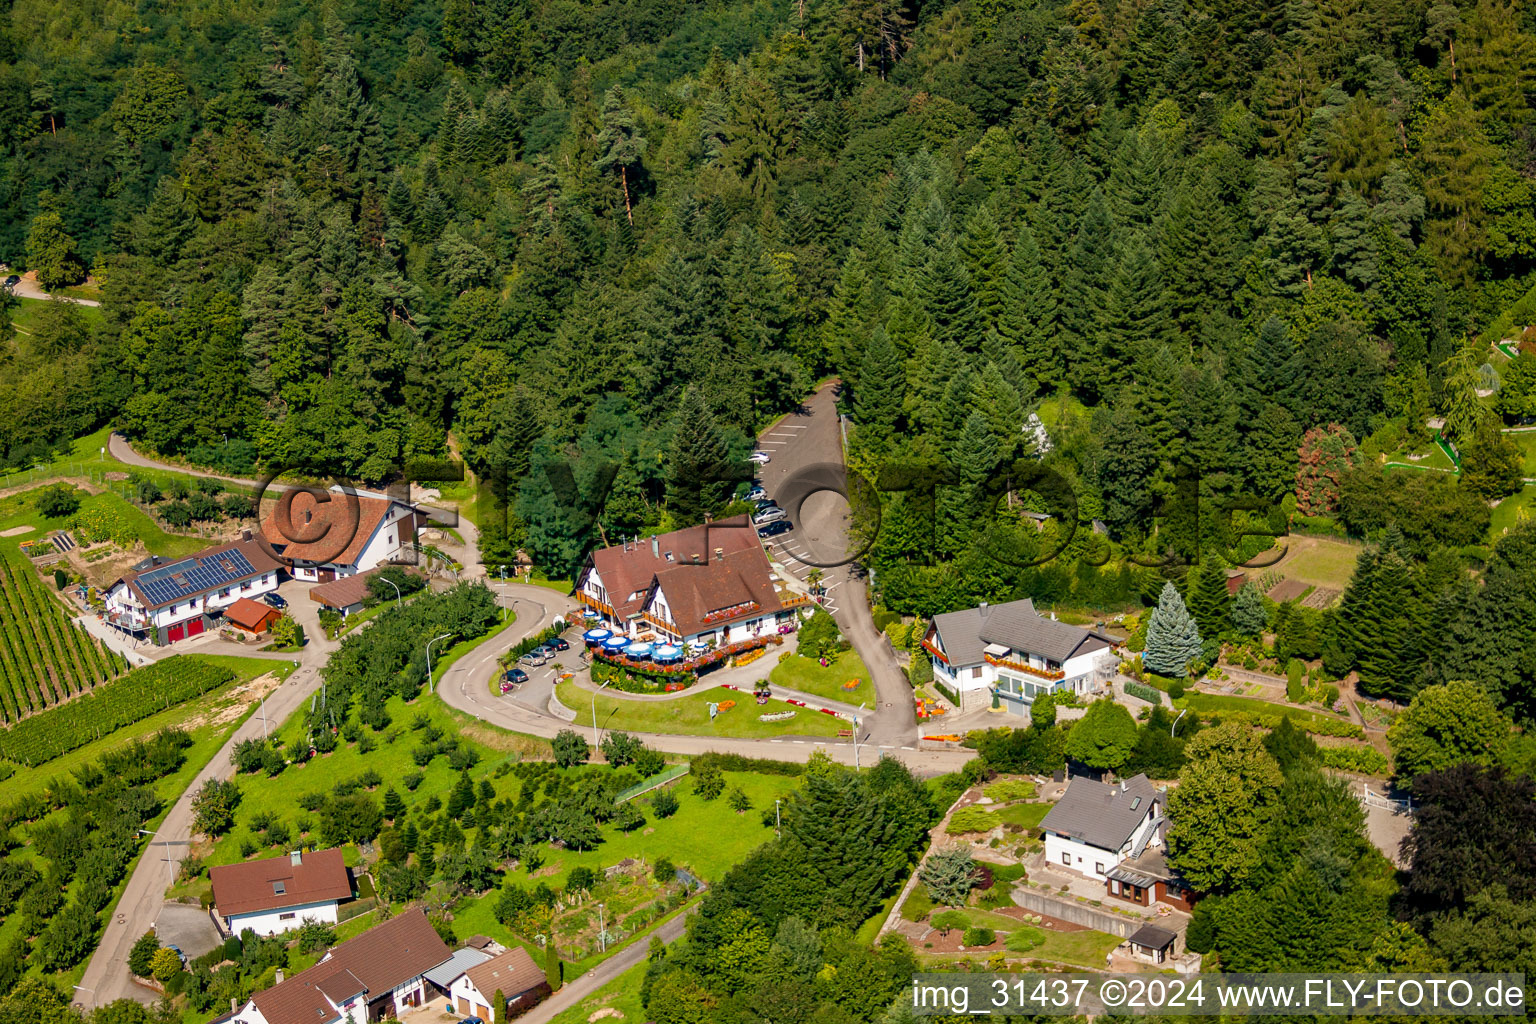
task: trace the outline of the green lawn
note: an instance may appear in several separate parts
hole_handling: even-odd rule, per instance
[[[1341,716],[1294,708],[1281,704],[1253,698],[1224,695],[1215,695],[1189,690],[1184,697],[1173,702],[1177,708],[1187,707],[1191,710],[1201,713],[1224,711],[1248,712],[1259,715],[1272,716],[1280,715],[1289,716],[1295,723],[1325,721],[1339,722],[1343,720]]]
[[[1456,467],[1442,449],[1430,439],[1426,439],[1416,446],[1406,446],[1386,455],[1386,462],[1394,468],[1453,471]],[[1421,455],[1426,457],[1411,460],[1410,455]]]
[[[1017,803],[1005,807],[996,813],[1003,823],[1020,825],[1027,829],[1032,829],[1037,827],[1049,811],[1051,804],[1043,803]]]
[[[167,533],[154,520],[116,493],[106,491],[92,496],[80,491],[80,513],[97,510],[124,525],[127,534],[142,542],[151,554],[178,557],[210,547],[211,542],[205,538]],[[27,561],[19,549],[23,541],[42,539],[47,533],[68,527],[70,518],[47,518],[35,509],[35,500],[41,485],[37,488],[0,499],[0,533],[25,524],[34,529],[24,534],[4,538],[0,546],[0,556],[19,562]]]
[[[1360,545],[1323,538],[1290,538],[1291,551],[1274,568],[1289,578],[1315,585],[1341,589],[1346,587],[1353,573],[1358,556],[1362,549]]]
[[[596,694],[596,716],[601,727],[632,732],[755,738],[786,736],[836,736],[840,730],[852,728],[849,723],[838,717],[794,707],[776,699],[759,706],[749,693],[712,688],[706,691],[670,700],[642,701],[605,691]],[[557,695],[566,706],[578,711],[580,716],[590,717],[595,693],[569,681],[557,684]],[[710,721],[707,704],[735,700],[737,706],[720,712],[714,723]],[[795,718],[774,722],[761,722],[759,714],[797,711]]]
[[[1039,959],[1060,961],[1089,968],[1102,970],[1108,953],[1121,943],[1120,937],[1107,933],[1090,930],[1070,932],[1058,932],[1048,929],[1041,929],[1046,937],[1045,943],[1024,955]]]
[[[283,680],[295,669],[291,661],[232,656],[187,655],[187,657],[223,665],[235,671],[236,679],[226,686],[181,705],[163,711],[34,768],[20,767],[3,785],[5,796],[11,798],[44,788],[104,753],[168,727],[213,720],[222,716],[228,719],[241,719],[249,709],[244,708],[232,692],[242,684],[268,672],[274,672]],[[195,738],[202,730],[194,729]],[[203,755],[204,762],[212,750]]]
[[[12,312],[12,323],[21,334],[34,334],[38,329],[42,313],[49,300],[30,298],[19,298],[19,307]],[[100,307],[79,306],[78,310],[85,320],[95,326],[100,326],[104,319],[104,315]],[[99,294],[82,294],[74,297],[99,298]],[[67,289],[65,293],[73,295],[78,289]]]
[[[1526,477],[1536,477],[1536,431],[1519,432],[1505,435],[1518,446],[1522,453],[1522,475]]]
[[[857,705],[874,701],[875,693],[871,675],[859,655],[851,649],[840,654],[825,669],[816,660],[796,654],[786,654],[768,675],[772,684],[831,700]],[[851,690],[843,688],[843,683],[856,679],[859,685]]]
[[[1489,533],[1490,540],[1495,542],[1518,521],[1522,510],[1527,516],[1536,514],[1536,485],[1527,485],[1523,490],[1502,500],[1496,507],[1492,509]]]

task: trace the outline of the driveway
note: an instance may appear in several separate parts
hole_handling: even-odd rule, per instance
[[[45,300],[55,297],[84,306],[93,307],[100,307],[100,301],[84,299],[61,295],[55,296],[44,290],[37,284],[35,272],[30,271],[21,275],[21,280],[11,289],[17,297],[32,299]]]
[[[208,952],[222,941],[207,911],[196,905],[173,903],[166,903],[153,925],[160,942],[165,945],[176,945],[189,958],[195,958]]]
[[[815,567],[847,558],[849,507],[842,495],[816,487],[842,481],[843,456],[841,431],[833,384],[826,384],[806,400],[801,409],[785,416],[761,434],[757,444],[772,457],[758,474],[769,496],[778,499],[795,523],[794,529],[767,542],[774,557],[796,578],[804,580]],[[914,745],[918,734],[909,684],[885,635],[874,627],[862,570],[856,564],[823,568],[821,583],[827,595],[823,604],[868,667],[876,690],[876,712],[862,722],[861,739],[886,750]]]

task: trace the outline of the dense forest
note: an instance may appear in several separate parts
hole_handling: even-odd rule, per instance
[[[1198,559],[1245,560],[1290,526],[1312,525],[1374,542],[1344,603],[1389,632],[1351,635],[1341,615],[1313,616],[1293,653],[1360,670],[1365,690],[1402,697],[1497,650],[1507,703],[1531,714],[1530,657],[1497,646],[1510,600],[1536,601],[1514,538],[1491,554],[1490,503],[1520,490],[1520,452],[1499,428],[1536,416],[1536,355],[1494,351],[1504,329],[1534,319],[1536,22],[1516,3],[1146,0],[578,4],[553,0],[401,0],[311,8],[273,0],[145,5],[12,0],[0,36],[1,254],[54,288],[94,275],[104,297],[100,321],[55,301],[4,348],[0,459],[18,466],[109,420],[147,450],[380,479],[407,460],[456,452],[495,489],[482,514],[483,556],[503,560],[519,544],[554,576],[569,571],[597,535],[649,531],[696,518],[729,496],[698,481],[698,468],[746,452],[757,429],[831,375],[853,424],[849,464],[874,481],[942,466],[942,489],[890,494],[869,565],[887,608],[921,614],[1019,594],[1096,609],[1155,599],[1165,576]],[[1386,475],[1379,457],[1428,445],[1438,428],[1461,472]],[[616,473],[597,517],[564,499],[606,475]],[[1389,655],[1363,649],[1363,636],[1387,635]],[[1057,518],[1028,530],[1025,511]]]

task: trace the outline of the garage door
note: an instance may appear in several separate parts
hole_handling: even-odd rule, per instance
[[[188,637],[199,635],[204,631],[204,623],[202,619],[197,619],[188,623],[186,632]]]
[[[178,624],[169,628],[167,632],[167,641],[173,643],[184,638],[185,632],[183,624]]]

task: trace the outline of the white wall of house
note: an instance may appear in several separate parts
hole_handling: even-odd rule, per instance
[[[1123,859],[1120,851],[1107,850],[1048,831],[1045,835],[1045,849],[1047,863],[1055,867],[1069,869],[1093,879],[1100,879]]]
[[[307,920],[315,920],[330,924],[338,923],[338,900],[329,900],[270,910],[234,915],[225,918],[228,929],[236,936],[248,928],[263,936],[279,934],[299,928]]]
[[[430,996],[422,976],[418,976],[393,989],[392,996],[396,1018],[410,1007],[423,1005]]]
[[[468,974],[463,974],[450,985],[450,992],[456,1012],[465,1016],[479,1016],[489,1024],[497,1024],[490,1006],[490,996],[480,993],[469,979]],[[515,998],[515,994],[511,995],[504,993],[505,998]]]
[[[350,575],[357,572],[363,572],[390,561],[399,555],[403,545],[401,539],[402,531],[401,523],[413,514],[408,507],[398,504],[392,504],[359,555],[354,566],[337,566],[338,575]]]
[[[245,582],[201,593],[150,612],[140,605],[127,584],[122,582],[110,591],[105,603],[110,611],[127,614],[142,619],[147,618],[154,626],[164,628],[207,614],[218,614],[242,598],[255,598],[276,590],[279,582],[275,570]]]

